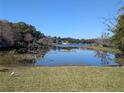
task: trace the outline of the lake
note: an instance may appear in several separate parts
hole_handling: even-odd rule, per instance
[[[116,63],[116,61],[115,54],[107,53],[109,52],[98,51],[83,49],[79,48],[85,46],[91,46],[87,44],[85,45],[80,44],[78,47],[78,44],[72,44],[74,45],[70,44],[72,45],[58,45],[49,49],[45,51],[40,54],[38,54],[38,56],[34,54],[35,58],[35,60],[31,61],[31,60],[27,62],[27,60],[26,59],[18,62],[16,61],[15,62],[20,65],[21,63],[24,66],[118,66],[119,64],[120,63]],[[1,66],[1,62],[4,63],[5,59],[7,60],[8,59],[9,64],[13,64],[14,60],[15,60],[17,59],[15,58],[11,59],[13,60],[9,60],[13,57],[9,57],[9,58],[5,58],[3,62],[2,60],[0,63]],[[4,56],[0,57],[3,58],[3,57]],[[10,62],[11,61],[13,62]]]
[[[42,57],[38,59],[34,65],[39,66],[57,66],[72,65],[76,65],[91,66],[103,66],[118,65],[115,61],[115,56],[112,54],[111,54],[101,51],[86,50],[80,49],[73,49],[69,50],[63,49],[57,50],[59,49],[55,50],[51,49],[50,51],[45,54],[43,58]]]

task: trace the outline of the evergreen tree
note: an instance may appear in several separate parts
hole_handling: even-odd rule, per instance
[[[112,39],[111,37],[113,44],[114,42],[115,47],[119,49],[124,53],[124,7],[120,9],[120,13],[118,17],[117,18],[117,23],[116,24],[111,30],[113,33]]]

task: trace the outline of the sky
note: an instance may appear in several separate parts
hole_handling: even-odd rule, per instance
[[[41,31],[43,33],[48,36],[67,37],[77,38],[82,39],[80,38],[88,39],[100,37],[100,36],[102,33],[103,32],[108,32],[104,23],[105,21],[104,17],[105,18],[111,20],[112,20],[117,16],[119,8],[124,5],[124,0],[0,0],[0,19],[5,20],[7,20],[11,22],[18,22],[22,21],[35,26],[37,30]]]

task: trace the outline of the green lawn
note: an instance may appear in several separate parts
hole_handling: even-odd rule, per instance
[[[0,72],[0,91],[124,91],[124,67],[95,67],[77,66],[64,66],[62,67],[26,67],[10,68],[10,71],[8,72]],[[15,76],[10,77],[10,75],[11,71],[15,71]],[[0,69],[2,69],[1,67]]]

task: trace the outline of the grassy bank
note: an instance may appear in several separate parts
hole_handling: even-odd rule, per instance
[[[16,64],[14,65],[20,65],[26,63],[30,63],[34,62],[35,58],[36,57],[32,54],[17,54],[5,53],[1,53],[0,56],[0,65],[8,65],[8,66]]]
[[[114,67],[116,68],[110,67],[90,67],[72,66],[68,66],[66,67],[26,67],[10,68],[10,71],[6,72],[0,72],[0,91],[124,91],[124,78],[123,80],[124,74],[124,67],[118,68],[120,67]],[[10,75],[11,71],[15,71],[15,76],[10,77]]]
[[[93,46],[85,47],[88,49],[95,50],[99,50],[108,52],[113,53],[120,53],[122,52],[118,50],[120,49],[117,49],[106,47]]]

